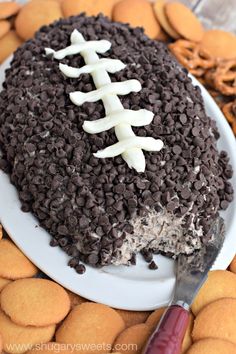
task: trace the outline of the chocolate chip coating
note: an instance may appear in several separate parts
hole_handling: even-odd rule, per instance
[[[133,234],[132,220],[135,216],[144,217],[152,210],[160,211],[164,208],[183,220],[187,227],[192,222],[187,215],[188,210],[194,210],[193,223],[207,234],[220,209],[226,209],[233,197],[233,189],[229,181],[233,172],[226,152],[217,152],[216,141],[219,135],[214,121],[206,115],[199,87],[193,86],[186,72],[171,55],[164,44],[148,39],[140,28],[132,29],[126,25],[111,22],[102,16],[91,17],[79,16],[61,20],[40,30],[34,39],[27,42],[15,53],[11,66],[7,72],[3,90],[0,94],[0,145],[1,149],[0,168],[9,174],[12,182],[18,190],[23,210],[32,212],[39,220],[41,226],[48,230],[53,239],[51,245],[58,245],[73,258],[68,264],[81,274],[85,270],[80,261],[98,267],[112,263],[118,250],[125,242],[127,233]],[[82,130],[83,120],[95,120],[106,116],[102,102],[86,103],[77,108],[69,99],[69,93],[73,91],[88,92],[95,89],[91,75],[85,74],[78,79],[66,78],[59,70],[57,61],[45,55],[45,48],[61,49],[69,45],[71,33],[76,27],[87,40],[108,39],[112,45],[111,50],[99,57],[118,59],[127,64],[125,69],[111,75],[112,81],[124,81],[128,79],[139,79],[143,91],[120,97],[124,108],[136,110],[145,108],[155,114],[152,124],[134,129],[137,136],[149,136],[164,141],[164,148],[159,152],[145,152],[146,169],[143,174],[129,168],[122,158],[98,159],[92,155],[97,151],[117,142],[114,130],[90,135]],[[64,59],[60,62],[76,67],[81,67],[85,64],[79,54]],[[145,250],[146,259],[151,260],[150,250]],[[134,254],[129,261],[135,265],[136,259]]]

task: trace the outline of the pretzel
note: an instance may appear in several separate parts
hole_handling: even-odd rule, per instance
[[[204,79],[207,87],[214,90],[214,91],[218,92],[218,90],[216,90],[215,85],[215,79],[216,67],[215,67],[213,68],[212,68],[206,71],[206,73],[204,75]]]
[[[203,50],[200,50],[199,44],[190,41],[184,40],[179,40],[174,43],[170,44],[169,47],[170,51],[174,54],[178,61],[185,67],[194,75],[198,77],[203,76],[206,70],[212,68],[215,64],[215,59],[211,58],[209,54]]]
[[[224,96],[219,93],[218,94],[218,95],[214,97],[211,93],[212,92],[209,92],[212,96],[217,104],[221,110],[222,110],[224,106],[228,103],[230,102],[226,99],[229,97]],[[216,92],[217,91],[214,91],[214,95]]]
[[[236,135],[236,101],[232,101],[224,105],[222,110],[227,120],[230,124],[235,135]]]
[[[225,61],[224,61],[219,64],[214,74],[214,85],[216,89],[217,89],[223,94],[227,96],[236,95],[236,59]]]

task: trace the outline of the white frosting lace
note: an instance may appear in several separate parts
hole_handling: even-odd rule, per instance
[[[82,74],[86,73],[91,75],[97,90],[86,93],[80,92],[74,92],[70,93],[70,99],[74,104],[79,106],[86,102],[95,102],[101,99],[105,107],[106,117],[98,120],[84,122],[83,129],[90,134],[100,133],[109,129],[114,128],[118,142],[94,154],[96,157],[101,158],[115,157],[121,154],[123,158],[127,163],[130,168],[134,168],[138,172],[145,172],[145,158],[142,150],[151,151],[158,151],[162,149],[164,143],[160,140],[149,137],[139,137],[134,134],[131,126],[139,127],[150,124],[154,117],[153,113],[145,109],[141,109],[137,111],[129,110],[124,108],[118,96],[119,95],[126,95],[132,92],[139,92],[142,88],[139,80],[129,80],[122,82],[112,82],[108,73],[114,73],[125,68],[125,64],[119,60],[113,59],[100,59],[97,53],[105,53],[110,49],[111,44],[108,40],[90,41],[86,41],[80,32],[74,30],[71,35],[71,45],[63,49],[58,51],[48,48],[45,49],[47,55],[53,54],[54,58],[60,60],[66,57],[80,53],[86,64],[83,68],[74,68],[63,64],[59,64],[59,68],[65,76],[72,78],[77,78]]]

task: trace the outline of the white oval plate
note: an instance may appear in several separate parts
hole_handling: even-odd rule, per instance
[[[127,267],[123,266],[116,267],[112,266],[96,269],[88,266],[85,275],[79,275],[67,265],[69,257],[59,248],[53,248],[49,246],[50,236],[44,229],[38,227],[38,223],[31,213],[25,213],[21,211],[17,192],[14,186],[10,184],[8,176],[0,171],[0,219],[9,235],[22,251],[47,275],[68,289],[90,300],[103,303],[116,308],[131,310],[151,310],[167,304],[170,300],[173,292],[175,281],[175,262],[162,256],[154,256],[159,268],[156,272],[149,270],[146,263],[139,256],[136,266]],[[193,77],[193,83],[200,86],[205,103],[207,113],[216,120],[221,133],[221,137],[217,148],[226,150],[229,154],[235,172],[236,170],[236,143],[232,132],[220,110],[211,97],[198,81]],[[226,269],[236,252],[236,202],[234,201],[223,215],[226,222],[227,233],[223,248],[215,264],[214,269]],[[9,64],[9,59],[0,69],[0,86],[4,79],[4,73]],[[236,188],[236,173],[231,181]]]

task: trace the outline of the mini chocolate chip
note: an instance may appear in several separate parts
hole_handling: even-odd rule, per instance
[[[75,256],[74,258],[70,259],[70,262],[69,260],[68,265],[72,268],[74,268],[78,265],[79,261]]]
[[[143,256],[145,261],[148,263],[149,263],[153,260],[153,256],[151,251],[144,249],[141,251],[142,256]]]
[[[182,124],[186,124],[187,122],[187,118],[186,114],[182,113],[184,114],[180,114],[179,119]]]
[[[186,187],[182,189],[181,193],[181,197],[184,199],[189,199],[189,198],[191,194],[190,190]]]
[[[220,206],[222,210],[226,210],[228,208],[229,204],[230,203],[226,200],[222,200],[224,201],[221,201]]]
[[[138,180],[136,184],[136,185],[139,189],[144,190],[146,188],[146,184],[145,181]]]
[[[99,223],[99,225],[103,226],[104,225],[108,225],[109,223],[109,218],[105,215],[101,215],[103,216],[100,216],[98,221]]]
[[[168,202],[168,203],[166,207],[168,211],[172,212],[178,207],[178,203],[174,202],[175,201],[172,201]]]
[[[57,232],[61,235],[67,235],[68,234],[68,230],[66,226],[64,225],[60,225],[57,230]]]
[[[149,269],[154,270],[158,269],[158,267],[156,263],[154,262],[156,261],[152,261],[149,265]]]
[[[79,227],[82,229],[84,229],[88,227],[90,222],[89,223],[89,219],[85,216],[83,214],[79,220]]]
[[[60,239],[59,238],[59,243],[61,247],[65,247],[68,243],[68,239],[65,237]]]
[[[130,264],[132,265],[136,265],[136,256],[137,255],[133,254],[130,260]]]
[[[194,187],[196,190],[200,190],[202,187],[202,182],[198,180],[199,181],[194,182]]]
[[[193,137],[194,136],[198,136],[200,132],[198,128],[194,127],[192,130]]]
[[[126,188],[124,184],[118,184],[118,185],[114,187],[114,192],[119,194],[123,194],[125,192]]]
[[[75,269],[78,274],[84,274],[86,270],[85,266],[82,264],[80,264],[76,266]]]
[[[119,232],[113,227],[110,232],[110,236],[114,239],[118,239],[119,235]]]
[[[50,246],[55,247],[59,245],[58,241],[57,240],[53,238],[52,240],[51,238],[50,245]]]
[[[128,199],[128,206],[132,208],[135,208],[137,206],[137,202],[133,197],[132,199]]]
[[[92,255],[91,253],[88,257],[88,262],[93,265],[94,265],[98,262],[99,258],[97,254],[92,253]]]
[[[173,149],[174,154],[179,155],[181,154],[182,150],[180,146],[176,145],[175,146],[174,144]]]

